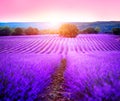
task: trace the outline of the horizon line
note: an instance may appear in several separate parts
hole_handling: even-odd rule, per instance
[[[69,22],[74,23],[78,23],[76,22],[81,23],[86,23],[99,22],[120,22],[120,19],[119,21],[117,20],[108,20],[110,21],[106,20],[99,20],[97,21],[82,21],[84,22],[80,21],[62,21],[60,22],[67,23]],[[0,23],[51,23],[48,21],[0,21]]]

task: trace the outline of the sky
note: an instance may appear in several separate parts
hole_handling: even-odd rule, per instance
[[[44,22],[84,22],[101,21],[120,21],[120,0],[0,0],[0,21],[5,22]]]

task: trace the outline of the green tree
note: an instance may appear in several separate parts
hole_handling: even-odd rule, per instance
[[[101,30],[97,27],[95,28],[89,27],[87,28],[86,29],[82,31],[82,33],[89,34],[96,34]]]
[[[11,35],[12,31],[12,29],[11,28],[6,26],[7,27],[0,27],[0,36],[7,36]]]
[[[59,31],[59,35],[65,37],[76,37],[78,35],[79,31],[79,30],[76,25],[72,24],[68,24],[70,23],[61,25],[61,28],[60,26],[58,33]]]
[[[22,28],[18,27],[16,28],[15,28],[13,33],[11,34],[14,35],[23,35],[24,32]]]
[[[30,28],[25,29],[25,34],[28,35],[35,35],[39,34],[39,30],[36,28],[28,27]]]
[[[120,35],[120,28],[113,28],[112,30],[113,34],[118,35]]]

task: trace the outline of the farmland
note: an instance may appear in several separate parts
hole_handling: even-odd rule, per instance
[[[120,41],[120,36],[112,35],[105,35],[101,34],[97,35],[92,34],[88,35],[79,35],[75,38],[63,38],[56,35],[49,35],[27,36],[10,36],[0,37],[0,99],[7,101],[15,100],[19,100],[21,101],[25,100],[34,101],[32,100],[45,101],[47,97],[51,97],[49,93],[53,92],[52,91],[51,83],[53,87],[56,84],[52,83],[57,79],[54,77],[60,77],[56,73],[63,71],[61,74],[63,82],[59,82],[61,83],[57,85],[63,85],[62,91],[55,91],[59,92],[60,96],[62,100],[58,99],[54,99],[53,94],[51,98],[49,98],[49,101],[119,101],[120,99]],[[62,59],[66,61],[64,68],[61,67],[61,63]],[[50,88],[50,91],[45,88]],[[57,98],[59,97],[54,97]]]

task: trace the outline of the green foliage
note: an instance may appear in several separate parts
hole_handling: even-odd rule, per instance
[[[78,35],[79,31],[79,30],[76,25],[72,24],[65,24],[61,25],[61,27],[59,29],[59,35],[65,37],[76,37]]]
[[[7,36],[11,35],[12,31],[9,27],[0,27],[0,36]]]
[[[96,28],[88,27],[90,28],[86,28],[86,29],[82,31],[82,33],[89,34],[97,34],[100,30],[97,26]]]
[[[13,33],[11,34],[14,35],[23,35],[24,32],[22,28],[16,27],[18,28],[15,28]]]
[[[96,33],[99,33],[100,32],[100,28],[98,27],[95,28]]]
[[[118,35],[120,35],[120,28],[113,28],[112,30],[113,34]]]
[[[39,30],[36,28],[28,27],[30,28],[25,29],[25,34],[28,35],[35,35],[39,34]]]

